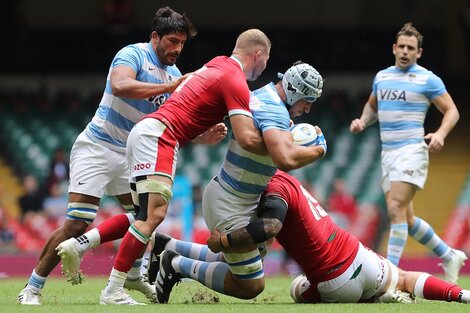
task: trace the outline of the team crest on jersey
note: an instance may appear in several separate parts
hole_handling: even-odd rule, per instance
[[[155,95],[157,96],[153,96],[149,98],[148,97],[148,101],[155,104],[157,108],[159,107],[166,101],[167,97],[164,95]]]
[[[408,76],[409,80],[412,81],[416,78],[416,75],[412,73],[411,72]]]

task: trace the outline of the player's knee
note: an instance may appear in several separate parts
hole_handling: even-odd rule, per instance
[[[252,299],[256,297],[263,292],[265,285],[264,279],[257,279],[255,280],[247,280],[243,287],[243,288],[238,289],[242,292],[241,293],[238,297],[238,298],[247,300]]]
[[[86,230],[88,226],[88,224],[82,221],[78,220],[72,220],[66,219],[62,228],[64,233],[67,238],[78,237],[82,235]]]

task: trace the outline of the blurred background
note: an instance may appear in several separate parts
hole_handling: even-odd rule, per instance
[[[17,260],[24,257],[33,263],[49,234],[62,222],[67,203],[68,169],[69,152],[76,137],[91,119],[101,99],[110,62],[117,51],[126,45],[149,40],[151,21],[157,8],[168,5],[180,13],[186,13],[198,29],[198,36],[187,44],[177,64],[183,73],[195,70],[216,55],[230,55],[236,38],[241,31],[254,27],[262,29],[270,38],[273,45],[267,69],[258,81],[249,85],[253,89],[277,79],[276,72],[284,72],[296,59],[308,62],[321,73],[325,81],[323,96],[314,104],[310,113],[295,122],[305,121],[321,127],[329,144],[328,156],[317,163],[293,172],[325,207],[339,224],[356,235],[368,246],[384,254],[388,223],[380,181],[380,143],[377,125],[354,137],[348,131],[349,122],[360,115],[376,72],[393,64],[392,46],[397,31],[410,20],[424,36],[424,52],[419,64],[431,70],[443,79],[461,114],[459,123],[447,139],[444,150],[431,156],[427,185],[415,198],[416,215],[428,221],[449,244],[470,253],[469,219],[470,215],[470,157],[468,87],[470,80],[470,0],[405,0],[389,1],[357,0],[306,0],[283,2],[261,0],[217,1],[77,0],[65,1],[1,0],[0,5],[1,36],[0,63],[0,260]],[[205,243],[208,234],[200,214],[201,193],[205,185],[216,173],[225,154],[225,141],[216,147],[191,145],[182,149],[175,186],[175,197],[166,220],[160,229],[176,237]],[[428,259],[427,250],[409,238],[401,266],[407,268],[406,258],[415,261]],[[121,210],[113,198],[103,198],[97,223]],[[289,259],[285,259],[279,247],[274,246],[273,271],[290,271]],[[426,120],[426,132],[433,132],[439,125],[442,115],[432,106]],[[114,253],[116,243],[98,249]],[[27,275],[33,266],[25,266]]]

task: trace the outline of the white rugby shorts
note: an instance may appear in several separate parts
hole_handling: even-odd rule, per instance
[[[217,182],[217,177],[209,182],[204,191],[202,201],[202,209],[204,219],[210,231],[217,229],[223,233],[228,233],[239,228],[246,226],[256,214],[256,209],[259,201],[259,197],[247,199],[239,197],[227,191]],[[265,244],[259,244],[260,248],[263,249],[263,255],[260,254],[260,249],[258,249],[244,253],[224,253],[224,258],[228,264],[231,272],[239,279],[261,279],[264,275],[262,258],[267,252],[267,248]]]
[[[139,176],[154,175],[159,175],[168,177],[174,180],[178,157],[179,143],[175,138],[173,133],[165,124],[158,120],[153,118],[145,118],[136,124],[130,132],[127,143],[126,152],[130,168],[130,182],[135,182],[135,178]]]
[[[391,182],[395,181],[406,182],[415,185],[422,190],[427,178],[429,162],[429,154],[427,144],[423,142],[405,146],[395,149],[383,150],[381,154],[382,176],[382,188],[385,193],[389,191]]]
[[[70,182],[68,191],[100,198],[104,195],[120,195],[130,193],[129,178],[129,168],[125,154],[114,151],[93,141],[83,131],[77,138],[72,148],[70,156]]]
[[[386,259],[360,244],[358,252],[353,262],[345,272],[336,278],[323,282],[318,283],[317,288],[323,302],[337,302],[352,303],[357,302],[361,299],[368,299],[385,291],[385,288],[390,277],[392,269],[392,264]]]

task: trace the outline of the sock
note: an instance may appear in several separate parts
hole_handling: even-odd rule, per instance
[[[446,262],[450,261],[453,255],[452,250],[435,232],[433,228],[425,221],[415,216],[415,221],[413,226],[409,230],[410,236],[434,252],[437,256],[441,258]]]
[[[97,228],[93,228],[81,236],[77,238],[76,239],[75,247],[76,247],[80,254],[82,254],[91,248],[93,248],[97,247],[100,243],[100,234]]]
[[[104,294],[105,296],[109,296],[116,290],[123,287],[128,273],[119,271],[114,268],[113,268],[110,275],[108,282],[104,290]]]
[[[118,239],[123,238],[127,231],[129,227],[135,220],[132,214],[128,213],[126,214],[122,213],[114,216],[106,220],[102,223],[96,227],[99,231],[101,239],[100,244]]]
[[[27,287],[32,289],[41,290],[44,288],[45,283],[47,279],[47,277],[43,277],[38,275],[35,271],[34,268],[28,282]]]
[[[131,280],[133,280],[140,279],[141,275],[141,272],[142,258],[138,258],[140,259],[136,259],[132,266],[132,267],[128,273],[127,278]]]
[[[422,273],[418,278],[415,285],[414,290],[415,295],[422,298],[430,300],[457,301],[459,301],[459,294],[463,289],[456,285],[452,284],[430,275],[426,273]]]
[[[202,261],[213,262],[218,261],[222,261],[223,257],[223,253],[215,253],[210,250],[207,245],[203,245],[195,243],[174,239],[172,238],[165,246],[165,250],[172,250],[177,252],[183,256],[193,259]]]
[[[229,267],[227,263],[221,262],[206,262],[195,260],[182,256],[178,256],[172,259],[172,265],[176,272],[180,273],[184,277],[193,279],[213,290],[225,294],[224,289],[224,283],[226,274],[229,272]]]
[[[119,247],[117,256],[115,261],[114,268],[118,271],[127,273],[131,269],[134,262],[142,256],[147,246],[148,240],[149,242],[149,237],[140,232],[134,224],[130,226],[128,231],[124,237]]]
[[[405,246],[408,235],[408,223],[402,223],[398,224],[390,224],[390,231],[388,244],[387,255],[387,259],[392,263],[397,266],[399,262]]]

